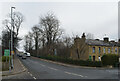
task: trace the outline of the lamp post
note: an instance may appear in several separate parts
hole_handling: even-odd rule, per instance
[[[14,25],[12,16],[13,10],[14,8],[15,10],[15,7],[11,7],[11,68],[13,68],[13,34],[12,36],[13,29],[13,25]]]

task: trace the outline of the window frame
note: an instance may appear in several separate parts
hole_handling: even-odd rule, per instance
[[[111,51],[109,47],[108,49],[108,53],[110,54],[110,50]]]
[[[115,49],[115,54],[117,54],[118,50],[116,46]]]
[[[95,53],[95,47],[92,47],[92,53]]]
[[[103,51],[104,55],[106,52],[106,48],[104,46]]]
[[[101,52],[101,47],[99,47],[98,49],[99,55]]]

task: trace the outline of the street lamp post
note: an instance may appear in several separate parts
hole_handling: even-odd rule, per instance
[[[13,18],[12,17],[13,9],[15,9],[15,7],[11,7],[11,68],[13,68],[13,34],[12,36],[13,29],[12,31],[13,27]]]

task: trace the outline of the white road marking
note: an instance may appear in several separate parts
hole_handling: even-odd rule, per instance
[[[40,65],[44,67],[45,67],[45,65],[41,64]]]
[[[31,75],[29,76],[34,76],[29,72],[27,73]],[[36,77],[34,77],[32,78],[36,80]]]
[[[25,66],[23,65],[19,59],[18,58],[19,63],[20,63],[24,70],[26,70]]]
[[[87,77],[86,75],[85,77]]]
[[[83,77],[83,76],[78,74],[72,73],[72,75]]]
[[[51,68],[53,67],[47,67],[50,69],[58,71],[57,70],[59,69]]]
[[[33,76],[31,73],[30,76]]]
[[[33,79],[36,79],[36,77],[33,77]]]
[[[66,72],[65,70],[65,73],[77,76],[83,77],[84,76],[74,73]]]
[[[72,73],[64,71],[66,72],[64,73],[71,74],[72,74]]]

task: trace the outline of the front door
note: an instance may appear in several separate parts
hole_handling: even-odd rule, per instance
[[[95,61],[95,56],[93,56],[93,61]]]

